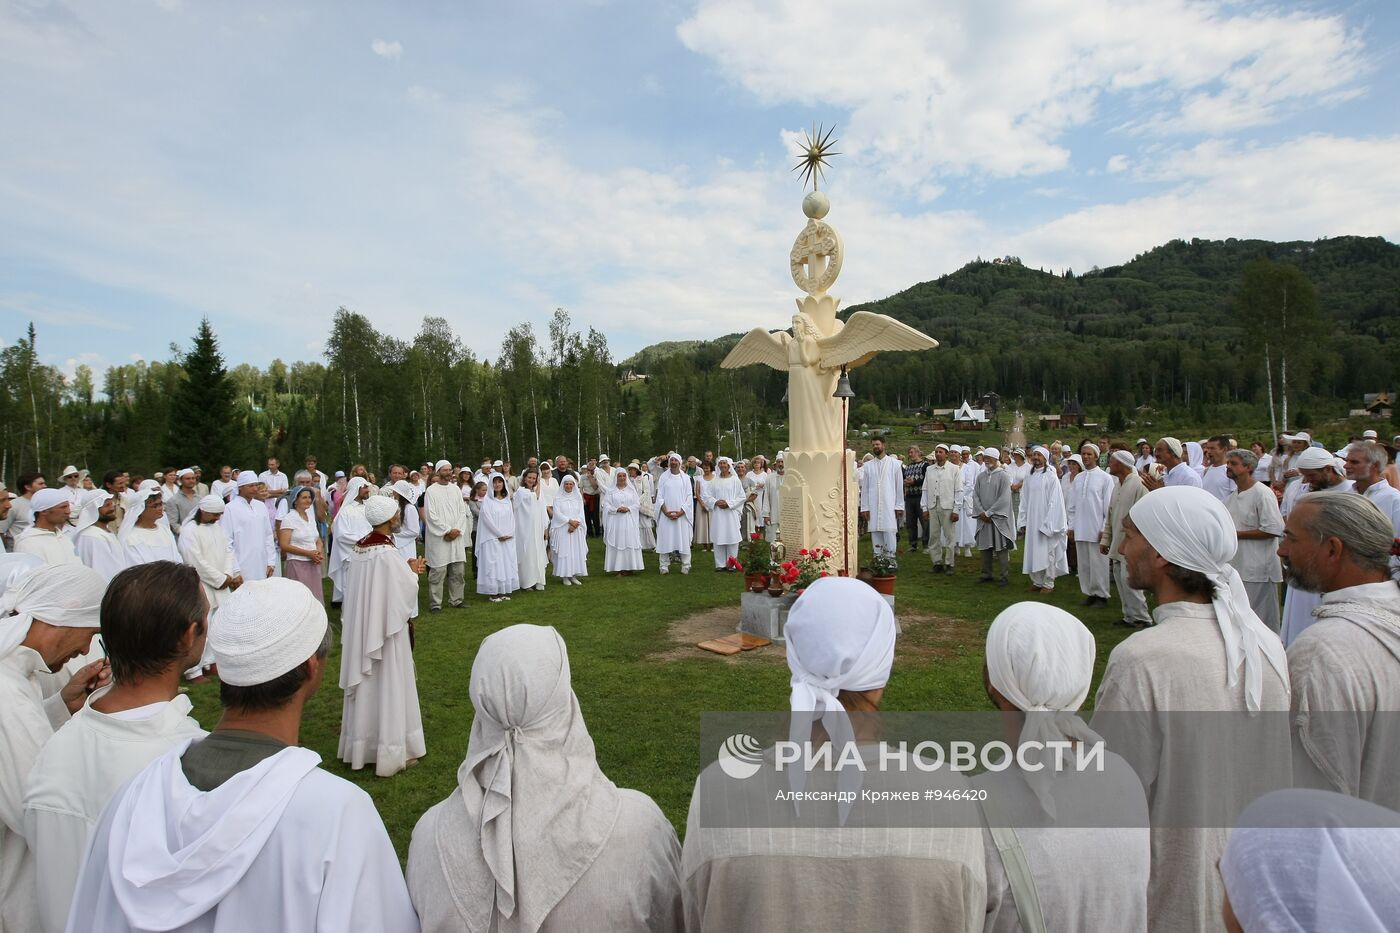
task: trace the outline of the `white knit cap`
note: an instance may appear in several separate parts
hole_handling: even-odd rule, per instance
[[[450,461],[446,459],[439,459],[434,465],[434,472],[439,472],[445,468],[451,469],[452,465]]]
[[[1126,466],[1131,467],[1135,466],[1136,460],[1128,451],[1122,450],[1118,450],[1113,452],[1110,459],[1115,460],[1122,463]]]
[[[1323,469],[1334,466],[1334,455],[1321,448],[1310,447],[1298,455],[1296,465],[1298,469]]]
[[[197,506],[197,510],[212,514],[219,514],[225,511],[226,504],[222,497],[210,494],[201,498]]]
[[[47,488],[37,491],[32,497],[32,512],[37,513],[42,512],[65,503],[71,502],[69,496],[61,490],[52,488]]]
[[[1000,451],[994,447],[988,447],[983,450],[981,456],[988,458],[998,459],[1000,456]]]
[[[209,629],[208,646],[217,664],[220,681],[236,686],[251,686],[266,683],[294,669],[311,657],[320,646],[328,628],[327,613],[303,583],[284,577],[246,583],[228,597],[219,609],[218,623]]]
[[[256,473],[246,470],[239,473],[235,481],[235,485],[240,489],[244,486],[258,484],[263,482]]]
[[[108,583],[99,572],[82,564],[64,563],[43,566],[26,574],[0,597],[0,659],[8,656],[22,643],[35,619],[53,626],[100,629],[100,604]]]
[[[394,499],[381,495],[369,497],[364,506],[365,519],[372,527],[380,525],[391,520],[398,510],[398,504]]]
[[[1166,436],[1161,439],[1161,442],[1165,443],[1174,456],[1180,458],[1183,456],[1184,448],[1181,441],[1174,437]]]

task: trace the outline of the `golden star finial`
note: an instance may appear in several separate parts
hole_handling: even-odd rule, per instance
[[[818,187],[818,180],[824,180],[824,167],[829,165],[829,158],[842,153],[831,149],[839,140],[832,138],[836,128],[825,129],[823,125],[816,125],[807,134],[802,156],[792,171],[801,171],[804,188],[809,179],[815,191]]]

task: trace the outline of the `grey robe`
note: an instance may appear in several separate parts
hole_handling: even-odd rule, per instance
[[[976,541],[978,549],[984,550],[988,549],[999,550],[1014,549],[1016,540],[1015,516],[1013,512],[1011,486],[1013,481],[1005,467],[990,471],[985,471],[978,475],[975,482],[972,509],[972,519],[976,524]],[[981,521],[979,517],[984,512],[991,518],[990,522]]]

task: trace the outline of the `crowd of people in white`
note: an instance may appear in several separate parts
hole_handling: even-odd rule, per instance
[[[643,462],[531,460],[517,477],[508,463],[391,465],[382,484],[361,466],[328,478],[312,458],[290,479],[273,459],[262,474],[225,467],[207,488],[197,466],[143,478],[109,470],[100,486],[71,466],[53,489],[31,473],[0,495],[0,521],[13,549],[0,567],[0,930],[806,930],[859,928],[989,930],[1388,930],[1400,919],[1399,731],[1380,714],[1400,712],[1400,590],[1394,580],[1400,505],[1392,448],[1364,437],[1333,453],[1299,433],[1271,452],[1237,448],[1230,439],[1033,446],[1030,451],[945,445],[898,460],[877,440],[857,468],[861,523],[877,553],[894,558],[902,531],[941,576],[979,549],[982,581],[1005,584],[1019,542],[1032,590],[1043,594],[1074,568],[1087,605],[1106,605],[1115,583],[1131,633],[1108,657],[1090,724],[1078,716],[1094,675],[1096,640],[1077,618],[1043,602],[1021,602],[1000,613],[986,635],[987,697],[1023,733],[1075,743],[1106,737],[1116,768],[1112,794],[1142,825],[1000,831],[991,827],[738,829],[707,824],[701,787],[726,778],[710,767],[697,778],[684,845],[648,796],[616,787],[600,769],[570,679],[565,643],[552,627],[517,624],[487,637],[472,663],[469,692],[476,716],[455,791],[421,817],[403,872],[370,798],[298,745],[303,707],[321,683],[332,638],[323,578],[341,612],[342,761],[390,777],[426,753],[412,654],[421,575],[428,575],[429,612],[463,606],[470,559],[477,593],[496,603],[547,584],[584,585],[590,538],[603,538],[605,572],[631,576],[654,550],[661,573],[689,573],[696,548],[724,572],[747,536],[779,537],[784,459],[663,456]],[[802,740],[876,743],[850,713],[878,711],[894,664],[895,620],[887,602],[861,581],[831,577],[811,585],[793,605],[786,630],[792,711],[809,713]],[[1237,744],[1235,762],[1264,761],[1284,747],[1290,787],[1264,795],[1178,732],[1116,732],[1112,714],[1209,710],[1263,716]],[[1213,793],[1229,820],[1187,830],[1160,828],[1182,791]],[[181,680],[218,676],[223,718],[211,733],[196,724]],[[1021,793],[1053,815],[1056,787],[1026,772]]]

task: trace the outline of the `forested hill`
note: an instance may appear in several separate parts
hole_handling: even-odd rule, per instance
[[[1246,264],[1260,258],[1297,265],[1317,287],[1326,336],[1289,380],[1299,395],[1360,401],[1360,395],[1400,383],[1400,247],[1379,238],[1341,237],[1310,242],[1277,243],[1257,240],[1173,241],[1120,266],[1081,274],[1058,274],[1027,268],[1015,259],[972,262],[958,271],[875,302],[846,309],[878,311],[917,327],[940,341],[940,348],[920,354],[887,354],[859,371],[859,394],[889,408],[953,402],[988,391],[1054,403],[1077,396],[1087,404],[1205,405],[1259,399],[1265,384],[1254,347],[1248,346],[1234,317],[1233,297]]]

